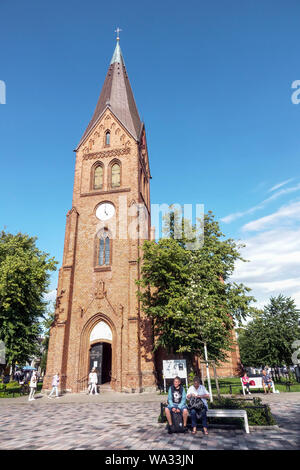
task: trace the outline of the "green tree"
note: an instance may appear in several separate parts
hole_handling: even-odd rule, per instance
[[[57,262],[46,253],[39,250],[36,246],[36,238],[20,233],[15,235],[2,231],[0,235],[0,339],[5,343],[7,363],[13,365],[17,362],[22,364],[32,356],[39,353],[39,339],[41,332],[40,319],[44,316],[47,306],[43,296],[49,284],[50,271],[55,271]]]
[[[198,355],[202,356],[203,342],[207,343],[209,358],[218,361],[224,361],[233,343],[232,331],[235,321],[239,322],[255,310],[249,305],[254,298],[246,294],[251,290],[242,284],[229,281],[234,269],[235,260],[243,260],[239,252],[241,246],[231,239],[224,239],[224,234],[220,231],[218,223],[211,212],[205,215],[202,228],[198,234],[193,230],[194,239],[199,240],[199,247],[195,250],[187,250],[188,242],[184,237],[175,239],[174,234],[177,226],[177,234],[186,221],[181,221],[176,212],[169,218],[171,222],[164,232],[169,234],[171,238],[161,238],[158,243],[146,241],[143,247],[143,262],[141,270],[141,279],[138,283],[141,288],[139,294],[143,309],[147,316],[153,319],[155,348],[162,347],[173,353],[183,353],[188,356]]]
[[[283,365],[291,365],[293,351],[292,344],[295,340],[300,339],[300,333],[299,322],[300,316],[293,299],[280,294],[276,297],[271,297],[269,302],[260,313],[242,329],[239,332],[238,342],[240,348],[241,360],[244,365],[258,367],[268,365],[271,367]]]

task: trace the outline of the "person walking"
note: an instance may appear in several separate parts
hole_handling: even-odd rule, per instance
[[[88,392],[92,395],[94,390],[94,392],[95,396],[96,395],[98,394],[97,389],[98,378],[95,367],[94,367],[89,375],[90,392]]]
[[[58,387],[60,379],[58,371],[53,377],[52,382],[52,389],[48,397],[49,398],[51,399],[55,391],[56,397],[57,398],[59,398],[58,391]]]
[[[29,383],[30,391],[28,401],[32,401],[35,400],[34,395],[36,391],[37,387],[37,375],[35,371],[34,371],[31,377],[30,384]]]

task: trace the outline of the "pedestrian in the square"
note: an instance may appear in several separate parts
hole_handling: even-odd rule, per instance
[[[49,395],[48,394],[48,398],[52,398],[52,396],[55,392],[56,396],[56,398],[59,398],[58,389],[58,387],[60,379],[58,371],[53,377],[52,382],[52,389]]]
[[[88,392],[92,395],[94,391],[95,396],[97,393],[98,395],[97,388],[98,378],[95,367],[94,367],[89,375],[90,392]]]
[[[30,391],[28,401],[32,401],[35,400],[34,395],[36,391],[37,387],[37,375],[35,371],[34,371],[31,377],[30,384],[29,383]]]

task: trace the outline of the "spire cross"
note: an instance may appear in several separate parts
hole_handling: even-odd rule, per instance
[[[117,28],[115,31],[117,34],[117,38],[116,38],[118,42],[120,38],[119,37],[119,33],[123,30],[118,27]]]

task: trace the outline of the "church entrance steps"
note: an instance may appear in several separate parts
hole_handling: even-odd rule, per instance
[[[101,394],[106,393],[116,393],[112,388],[109,382],[108,383],[102,384],[100,386],[100,392]],[[87,389],[87,388],[82,390],[78,393],[83,394],[88,394]]]
[[[111,392],[114,390],[111,387],[110,383],[109,382],[101,385],[100,386],[100,391],[103,392]]]

